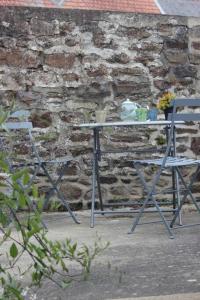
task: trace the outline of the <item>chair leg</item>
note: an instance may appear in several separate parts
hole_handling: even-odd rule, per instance
[[[193,203],[199,213],[200,213],[200,208],[197,203],[195,198],[193,196],[191,190],[192,186],[196,179],[198,174],[199,174],[200,167],[198,166],[196,171],[189,184],[189,185],[186,184],[184,179],[178,167],[176,167],[176,170],[180,179],[186,190],[186,191],[183,196],[180,202],[180,204],[170,224],[171,229],[172,228],[183,206],[188,195],[190,196]]]
[[[154,204],[159,214],[162,221],[166,228],[170,238],[173,239],[174,237],[174,236],[162,212],[156,200],[154,199],[153,194],[155,190],[155,187],[158,182],[160,178],[161,172],[161,170],[159,170],[157,174],[155,176],[153,182],[152,187],[150,190],[149,188],[140,169],[138,165],[136,163],[135,167],[136,169],[143,186],[148,193],[148,194],[137,216],[135,220],[129,233],[133,233],[136,227],[139,223],[139,221],[142,216],[144,212],[145,208],[149,201],[152,201]]]
[[[134,221],[132,226],[129,232],[128,232],[129,234],[133,233],[136,227],[139,223],[140,218],[141,218],[145,208],[149,200],[149,198],[146,198],[146,199],[143,204],[139,212],[136,217],[135,221]]]
[[[49,180],[52,186],[52,189],[57,193],[58,197],[63,205],[65,206],[70,215],[74,221],[75,223],[80,224],[80,222],[76,219],[75,215],[72,211],[68,203],[65,199],[63,195],[58,189],[48,172],[44,165],[45,164],[41,164],[41,166],[45,174]]]
[[[170,238],[173,239],[174,239],[174,236],[170,228],[170,227],[167,222],[162,212],[162,211],[159,206],[156,200],[155,201],[153,197],[152,196],[152,201],[153,201],[157,209],[161,219],[162,219],[163,222],[168,232]]]
[[[200,213],[200,209],[196,201],[196,200],[192,194],[191,189],[194,182],[195,181],[198,174],[198,172],[195,172],[195,177],[194,175],[188,186],[187,185],[184,180],[182,175],[179,169],[180,168],[176,168],[180,178],[184,186],[188,191],[188,195],[190,195],[192,201],[196,208],[199,213]],[[199,170],[199,169],[200,168],[196,169]]]
[[[48,204],[54,192],[54,187],[52,187],[48,192],[45,198],[44,205],[43,204],[43,209],[47,209]],[[58,186],[58,185],[60,182],[63,176],[65,171],[68,167],[68,163],[69,165],[68,161],[67,163],[65,163],[63,168],[62,169],[62,170],[59,175],[56,181],[54,181],[54,185],[57,186]]]

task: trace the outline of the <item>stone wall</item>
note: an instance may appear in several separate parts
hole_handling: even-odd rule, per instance
[[[91,197],[91,185],[92,133],[88,130],[81,131],[72,129],[68,125],[72,123],[94,121],[94,111],[100,108],[105,108],[109,111],[107,120],[119,120],[120,104],[128,97],[144,106],[151,105],[165,89],[173,88],[178,96],[187,96],[198,97],[200,93],[200,19],[196,18],[166,16],[124,13],[33,8],[23,8],[1,7],[0,14],[0,100],[3,105],[8,105],[14,99],[17,106],[31,110],[36,137],[41,153],[43,157],[71,154],[79,161],[71,165],[63,183],[62,188],[71,202],[77,207],[89,207]],[[139,188],[139,183],[131,166],[130,160],[134,155],[127,153],[124,158],[119,154],[114,156],[110,154],[105,156],[101,163],[101,177],[103,196],[108,200],[122,198],[138,198]],[[140,129],[119,129],[104,130],[102,134],[103,148],[112,150],[121,149],[140,148],[158,143],[163,143],[163,132],[157,132],[156,128]],[[179,152],[199,155],[199,143],[198,128],[194,127],[179,128],[178,135],[179,143],[178,148]],[[166,185],[166,178],[161,182],[161,186]],[[45,184],[41,184],[41,189],[45,191]]]

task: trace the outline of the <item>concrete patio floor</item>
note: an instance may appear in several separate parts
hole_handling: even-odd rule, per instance
[[[179,229],[175,231],[175,240],[169,239],[165,229],[162,224],[155,224],[138,226],[134,234],[128,235],[127,233],[130,228],[132,221],[132,217],[97,217],[95,228],[89,228],[89,211],[84,212],[78,212],[77,216],[82,223],[79,225],[75,224],[70,217],[66,216],[66,213],[54,213],[44,214],[44,220],[48,228],[48,235],[54,240],[62,240],[69,238],[79,243],[77,244],[85,243],[92,246],[98,235],[104,241],[110,242],[110,246],[94,261],[91,271],[90,278],[86,281],[78,281],[74,282],[63,291],[51,282],[45,281],[43,286],[37,292],[37,299],[44,300],[105,300],[116,299],[130,300],[134,299],[145,300],[200,300],[200,226]],[[200,217],[194,212],[186,212],[184,215],[184,222],[196,222],[200,221]],[[152,214],[146,214],[144,217],[145,221],[152,219]]]
[[[96,239],[96,235],[100,236],[103,241],[110,241],[110,246],[94,262],[90,278],[86,281],[74,282],[66,290],[59,290],[50,282],[45,282],[44,286],[37,293],[38,299],[42,299],[97,300],[120,299],[161,300],[195,300],[200,299],[200,226],[179,229],[175,231],[175,240],[170,240],[162,224],[155,224],[138,226],[134,234],[128,235],[127,233],[130,228],[133,219],[129,217],[97,217],[95,228],[91,229],[89,226],[89,212],[80,212],[76,214],[82,223],[80,225],[74,224],[72,220],[63,213],[45,214],[44,219],[49,229],[49,236],[53,239],[57,239],[61,240],[67,237],[80,244],[84,243],[92,245]],[[194,212],[186,212],[183,217],[185,222],[196,222],[200,221],[200,217]],[[146,213],[144,218],[146,222],[153,217]]]

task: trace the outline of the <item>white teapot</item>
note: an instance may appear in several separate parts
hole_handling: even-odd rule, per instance
[[[125,121],[125,120],[129,121],[128,120],[132,121],[130,120],[136,120],[136,110],[141,107],[140,105],[136,103],[131,101],[131,100],[128,99],[123,102],[121,107],[122,107],[120,116],[121,120]]]

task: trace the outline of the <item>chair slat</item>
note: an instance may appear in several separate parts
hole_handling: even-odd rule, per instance
[[[10,116],[11,118],[15,118],[26,117],[26,118],[30,116],[30,112],[26,110],[20,110],[13,112]]]
[[[192,121],[200,121],[200,113],[175,113],[173,117],[174,117],[174,121],[183,121],[187,122]],[[169,114],[168,115],[168,120],[172,120],[172,116],[173,114],[171,113]]]
[[[2,129],[6,128],[7,129],[13,130],[22,129],[31,129],[33,128],[32,123],[33,122],[28,122],[29,121],[25,122],[8,122],[4,124],[4,128],[2,125],[0,128]]]
[[[174,99],[172,103],[172,105],[176,107],[176,108],[179,107],[187,106],[196,107],[200,106],[200,99]]]

